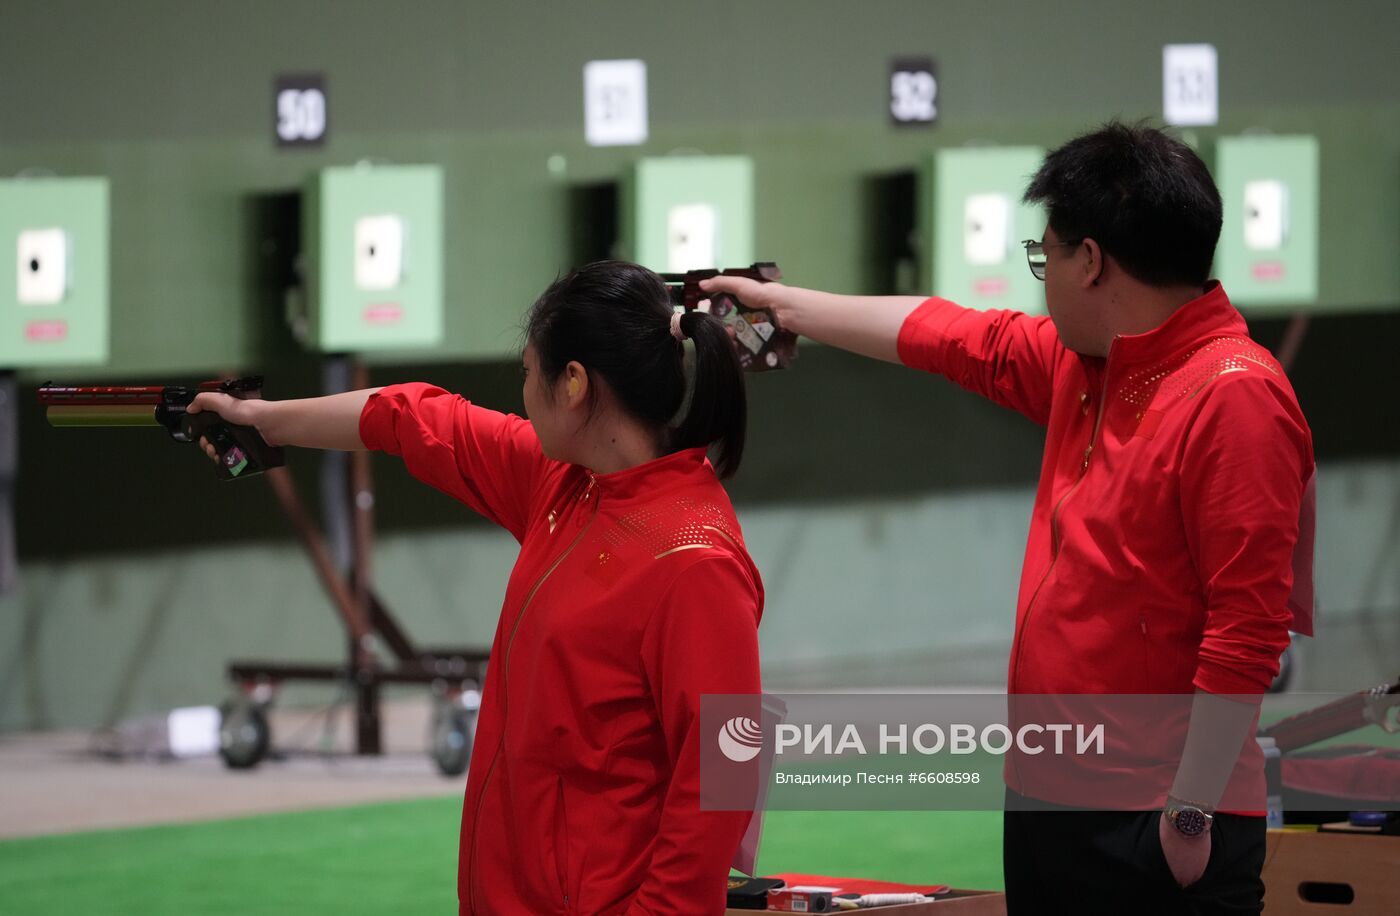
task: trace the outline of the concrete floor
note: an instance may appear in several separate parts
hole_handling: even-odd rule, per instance
[[[426,700],[385,703],[382,729],[386,753],[379,757],[358,757],[350,753],[353,737],[352,710],[341,708],[332,730],[325,729],[325,710],[272,710],[273,757],[251,770],[229,771],[218,757],[165,760],[104,756],[97,749],[112,745],[110,738],[82,731],[0,735],[0,838],[6,838],[236,817],[256,814],[436,796],[461,796],[466,777],[443,778],[426,754],[430,707]]]

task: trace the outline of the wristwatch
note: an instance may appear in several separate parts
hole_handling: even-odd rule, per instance
[[[1164,816],[1176,831],[1187,838],[1194,838],[1209,830],[1214,818],[1214,810],[1211,806],[1190,802],[1168,795],[1164,812]]]

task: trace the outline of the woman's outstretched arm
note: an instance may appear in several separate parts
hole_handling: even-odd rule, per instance
[[[269,445],[302,447],[351,451],[365,449],[359,430],[360,418],[368,398],[381,389],[371,388],[314,398],[274,401],[255,399],[240,399],[221,393],[200,393],[187,409],[191,414],[206,410],[214,411],[229,423],[254,427]]]

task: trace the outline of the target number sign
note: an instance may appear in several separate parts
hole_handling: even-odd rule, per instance
[[[325,80],[322,75],[279,76],[274,85],[274,137],[278,147],[318,147],[324,145],[328,129],[328,107]]]

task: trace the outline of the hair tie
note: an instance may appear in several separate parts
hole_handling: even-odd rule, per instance
[[[682,311],[677,310],[672,313],[670,324],[670,334],[678,341],[684,341],[686,336],[681,326]]]

